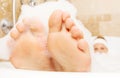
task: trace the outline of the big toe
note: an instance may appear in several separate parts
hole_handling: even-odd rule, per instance
[[[62,19],[63,13],[61,10],[57,10],[53,12],[49,19],[49,32],[57,32],[61,30],[62,26],[63,18]]]

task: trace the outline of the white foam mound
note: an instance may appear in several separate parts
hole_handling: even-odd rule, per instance
[[[10,51],[7,45],[7,42],[10,38],[10,36],[8,35],[6,36],[5,37],[0,39],[0,59],[8,60],[10,55]]]

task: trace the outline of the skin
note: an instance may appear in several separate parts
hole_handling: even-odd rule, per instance
[[[100,43],[96,43],[94,46],[94,50],[95,52],[106,53],[108,52],[108,49],[104,44]]]
[[[62,71],[72,71],[81,72],[90,71],[91,58],[90,56],[89,47],[86,41],[84,40],[82,32],[76,27],[69,14],[60,10],[55,10],[52,14],[49,19],[49,30],[48,39],[46,36],[44,26],[37,18],[27,18],[22,21],[23,22],[18,23],[16,29],[12,30],[11,35],[14,41],[11,58],[10,60],[13,65],[17,68],[23,69],[42,70]],[[50,53],[47,53],[48,52]]]

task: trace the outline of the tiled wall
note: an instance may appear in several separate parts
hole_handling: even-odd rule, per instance
[[[12,0],[0,0],[0,20],[4,18],[6,18],[10,20],[11,22],[12,20]],[[31,0],[15,0],[16,2],[16,20],[19,16],[20,12],[21,3],[25,4],[29,4]],[[39,4],[45,1],[57,1],[55,0],[33,0],[38,4]]]
[[[75,6],[77,7],[78,11],[78,17],[84,24],[92,33],[94,35],[99,35],[99,34],[111,36],[120,36],[120,8],[119,10],[120,4],[119,6],[120,0],[70,0],[74,5]]]
[[[4,18],[6,18],[10,20],[12,19],[12,0],[0,0],[0,20]]]
[[[6,19],[10,21],[11,23],[12,21],[12,0],[0,0],[0,22],[2,19]],[[5,35],[2,31],[0,27],[0,37],[3,37]]]
[[[84,24],[92,33],[94,35],[99,35],[100,34],[105,35],[103,34],[108,35],[104,33],[105,34],[101,33],[102,32],[104,31],[100,30],[101,26],[105,26],[105,24],[100,24],[104,22],[105,23],[112,21],[112,16],[109,14],[97,14],[91,15],[93,14],[89,15],[81,15],[78,17]]]
[[[78,16],[77,14],[78,19],[82,21],[85,26],[91,31],[93,35],[98,35],[100,34],[105,35],[116,36],[120,36],[120,9],[119,10],[120,4],[119,6],[120,0],[69,0],[78,10]],[[5,18],[6,18],[12,21],[12,3],[11,1],[13,0],[0,0],[0,19]],[[20,2],[21,0],[17,0],[16,1],[16,19],[18,18],[20,11],[21,4]],[[31,0],[22,0],[23,2],[23,3],[27,3]],[[39,3],[40,3],[44,1],[44,0],[36,0],[38,4]],[[47,1],[55,1],[53,0],[45,0]],[[3,10],[2,11],[2,6],[5,9]],[[3,4],[4,2],[4,6]]]

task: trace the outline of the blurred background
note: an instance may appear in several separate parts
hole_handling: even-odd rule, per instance
[[[76,7],[78,11],[77,16],[77,17],[84,25],[92,34],[94,36],[98,35],[113,36],[120,36],[120,8],[119,10],[120,4],[119,6],[120,0],[67,0],[70,2]],[[0,21],[1,25],[0,32],[0,37],[2,37],[8,33],[3,31],[5,30],[3,29],[6,29],[2,27],[5,27],[7,25],[8,27],[6,28],[10,29],[13,27],[11,27],[13,24],[12,25],[13,21],[13,11],[12,7],[13,1],[11,0],[0,0]],[[56,0],[16,0],[15,11],[16,16],[15,14],[16,22],[18,18],[19,17],[21,4],[27,4],[31,2],[31,1],[35,1],[38,4],[42,3],[46,1],[58,1]]]

